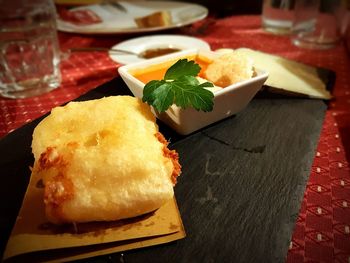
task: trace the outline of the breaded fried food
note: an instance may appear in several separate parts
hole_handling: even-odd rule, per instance
[[[252,78],[254,73],[253,60],[249,57],[243,54],[236,52],[232,52],[230,53],[226,53],[213,60],[208,66],[204,73],[204,78],[212,82],[216,85],[221,87],[225,87],[238,82]]]
[[[109,221],[138,216],[157,209],[174,196],[173,187],[180,172],[181,167],[178,161],[178,154],[174,151],[167,148],[168,142],[158,131],[158,127],[149,106],[139,99],[129,96],[116,96],[82,102],[70,102],[66,106],[54,108],[49,116],[44,119],[35,129],[33,134],[32,149],[35,159],[32,176],[42,177],[45,189],[44,194],[45,212],[49,221],[55,223]]]

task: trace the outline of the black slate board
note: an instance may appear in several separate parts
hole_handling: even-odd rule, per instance
[[[171,142],[170,147],[179,151],[183,171],[175,189],[175,193],[187,235],[185,239],[162,245],[84,260],[80,262],[242,262],[284,262],[314,156],[326,108],[325,102],[317,100],[284,98],[269,98],[265,96],[260,96],[252,100],[245,110],[236,115],[187,136],[178,135],[159,122],[160,130]],[[30,175],[28,167],[33,163],[30,146],[32,132],[40,119],[24,126],[0,140],[0,212],[0,246],[2,254],[20,206]],[[98,98],[105,96],[131,93],[119,77],[77,99],[84,100]]]

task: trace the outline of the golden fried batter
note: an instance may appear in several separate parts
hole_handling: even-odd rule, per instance
[[[254,73],[253,62],[251,58],[240,53],[235,51],[235,52],[224,54],[217,58],[210,64],[208,66],[204,73],[204,77],[208,80],[212,82],[216,85],[221,87],[225,87],[238,82],[252,78]]]
[[[180,173],[181,167],[178,161],[178,154],[174,151],[167,148],[168,142],[158,131],[154,116],[151,111],[149,106],[136,98],[128,96],[117,96],[83,102],[72,102],[63,107],[57,107],[34,129],[32,145],[35,162],[32,176],[39,176],[43,178],[45,188],[44,199],[46,213],[48,220],[55,223],[101,221],[108,221],[137,216],[155,210],[173,197],[173,186],[176,182],[176,178]]]

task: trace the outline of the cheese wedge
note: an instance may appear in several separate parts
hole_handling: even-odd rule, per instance
[[[273,88],[277,91],[288,93],[305,95],[311,98],[326,99],[331,99],[331,94],[326,88],[326,84],[319,75],[317,68],[294,61],[283,58],[279,56],[269,54],[245,48],[240,48],[235,50],[236,53],[246,55],[250,57],[254,60],[254,65],[255,67],[269,72],[269,76],[265,84]]]

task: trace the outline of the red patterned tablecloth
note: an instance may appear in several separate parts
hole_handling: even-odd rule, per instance
[[[286,262],[350,262],[350,131],[350,60],[343,43],[327,51],[302,49],[292,46],[288,37],[268,34],[262,30],[259,16],[233,16],[223,19],[219,19],[214,22],[211,18],[187,28],[175,30],[165,33],[184,34],[193,35],[208,42],[213,50],[220,48],[231,48],[246,47],[274,54],[313,65],[331,69],[336,72],[337,77],[333,93],[335,97],[331,102],[326,114],[319,142],[299,215],[295,227]],[[93,52],[73,53],[61,63],[62,85],[54,91],[34,98],[13,100],[7,99],[0,99],[0,137],[5,135],[49,111],[56,106],[76,98],[82,94],[117,76],[117,69],[120,65],[116,64],[105,53]],[[59,33],[61,50],[65,50],[72,47],[87,47],[92,46],[109,47],[121,41],[136,36],[132,35],[120,36],[88,36]]]

